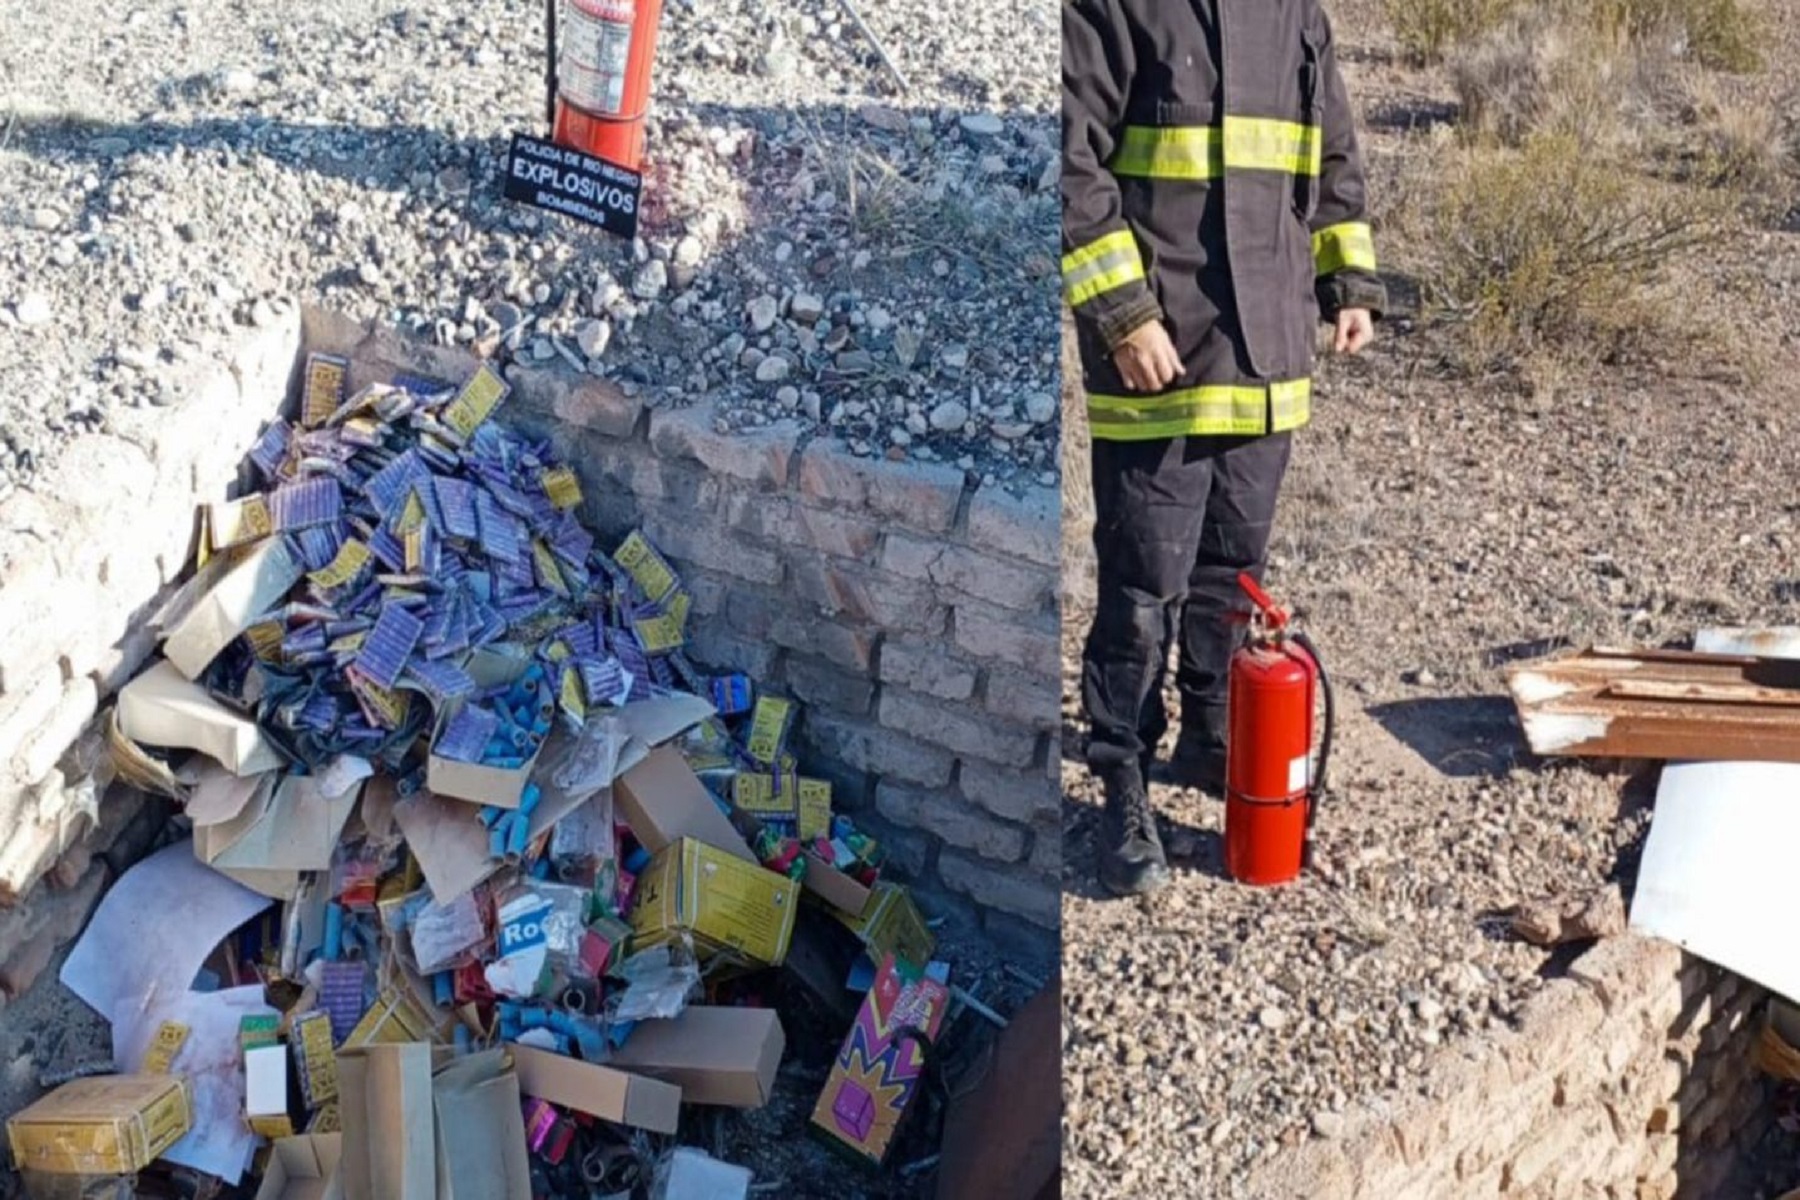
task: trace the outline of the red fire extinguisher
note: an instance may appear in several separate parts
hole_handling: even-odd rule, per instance
[[[549,116],[552,126],[552,140],[637,172],[642,167],[650,80],[662,0],[567,0],[559,52],[556,16],[559,0],[547,0],[549,29]]]
[[[1317,807],[1323,797],[1334,723],[1334,702],[1331,687],[1313,643],[1291,624],[1291,618],[1248,574],[1241,574],[1238,582],[1253,604],[1248,640],[1234,653],[1229,670],[1225,835],[1226,870],[1234,880],[1256,886],[1291,882],[1311,860],[1311,838]],[[1324,722],[1316,768],[1312,764],[1315,704],[1323,695]]]

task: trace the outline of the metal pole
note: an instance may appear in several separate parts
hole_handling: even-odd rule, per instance
[[[546,123],[553,131],[555,119],[555,103],[557,91],[557,8],[558,0],[546,0],[546,10],[548,51],[546,65]]]

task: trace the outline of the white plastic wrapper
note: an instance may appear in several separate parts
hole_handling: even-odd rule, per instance
[[[419,972],[428,976],[457,965],[466,953],[486,940],[487,934],[474,893],[470,891],[447,905],[427,902],[410,921],[411,946]]]
[[[590,716],[559,761],[551,767],[551,781],[571,797],[587,796],[610,787],[617,772],[617,765],[628,736],[624,726],[616,714]]]
[[[651,1192],[652,1200],[746,1200],[753,1178],[748,1168],[724,1162],[692,1147],[676,1147],[658,1162]]]
[[[700,984],[701,974],[691,952],[684,947],[664,945],[647,949],[624,960],[613,972],[613,977],[628,984],[624,991],[609,1000],[610,1017],[613,1022],[628,1022],[647,1019],[672,1018],[679,1015],[686,1006],[689,997]]]
[[[535,995],[553,972],[569,974],[580,972],[580,953],[589,893],[581,888],[535,881],[518,885],[504,893],[498,902],[498,959],[483,972],[489,985],[497,994],[517,998]]]

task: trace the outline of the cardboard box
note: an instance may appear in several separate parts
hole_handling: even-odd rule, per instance
[[[630,920],[635,934],[634,949],[650,947],[673,939],[682,933],[691,934],[702,958],[730,950],[758,965],[779,965],[784,959],[793,934],[800,887],[793,881],[703,842],[686,837],[657,853],[638,879]]]
[[[873,893],[869,887],[833,866],[830,861],[808,848],[802,848],[808,866],[802,882],[806,891],[818,897],[841,914],[859,916],[869,907]]]
[[[533,1200],[519,1079],[511,1068],[504,1049],[497,1048],[454,1060],[437,1071],[432,1080],[437,1152],[438,1200]]]
[[[927,966],[935,949],[935,938],[908,891],[898,884],[882,881],[876,884],[869,902],[856,917],[841,911],[835,914],[840,922],[850,929],[864,945],[872,962],[878,963],[891,954],[919,970]]]
[[[322,1133],[279,1139],[272,1143],[267,1171],[254,1200],[344,1200],[340,1172],[342,1149],[341,1135]]]
[[[189,1131],[193,1118],[191,1093],[184,1078],[168,1075],[115,1075],[77,1079],[61,1086],[8,1119],[7,1130],[14,1162],[19,1168],[54,1174],[130,1174],[147,1166]]]
[[[813,1125],[855,1154],[878,1166],[885,1160],[924,1071],[924,1050],[915,1038],[901,1035],[903,1030],[915,1029],[934,1040],[942,1025],[949,1002],[948,988],[888,955],[883,962],[838,1055],[812,1115]]]
[[[163,659],[125,685],[118,694],[116,714],[120,733],[133,741],[153,747],[192,749],[211,756],[236,776],[251,776],[283,767],[283,759],[251,718],[238,714],[212,698],[203,687],[186,679],[173,664]]]
[[[261,1136],[273,1138],[290,1137],[295,1132],[288,1110],[288,1053],[286,1047],[277,1043],[246,1049],[244,1053],[246,1114],[250,1128]]]
[[[615,811],[625,820],[640,843],[653,854],[682,839],[692,839],[723,850],[752,865],[757,863],[754,853],[677,749],[666,746],[656,749],[612,783]]]
[[[166,658],[189,680],[197,679],[214,658],[264,614],[279,606],[303,573],[303,565],[289,554],[283,538],[273,537],[249,547],[244,553],[216,556],[177,597],[165,620],[166,640],[163,647]]]
[[[327,776],[268,773],[254,779],[241,779],[216,767],[202,773],[186,811],[194,823],[194,853],[202,861],[262,894],[285,900],[296,896],[304,872],[330,870],[332,857],[363,789],[360,779],[339,795],[324,794]]]
[[[522,1094],[610,1121],[671,1135],[677,1130],[682,1089],[673,1084],[523,1045],[510,1047]]]
[[[432,1094],[432,1058],[430,1048],[422,1043],[372,1045],[344,1052],[338,1062],[344,1200],[436,1200],[437,1183]]]
[[[742,1007],[690,1006],[674,1019],[640,1021],[609,1062],[616,1067],[679,1085],[685,1103],[743,1108],[760,1108],[770,1100],[786,1041],[778,1016],[773,1010]]]
[[[515,809],[522,803],[523,792],[543,751],[544,742],[540,741],[530,757],[518,768],[504,768],[442,758],[435,753],[437,740],[444,726],[461,707],[460,700],[444,706],[439,712],[431,737],[432,751],[427,760],[427,789],[435,794],[502,808]],[[470,655],[463,666],[479,687],[484,689],[509,685],[519,679],[530,668],[530,659],[482,650]]]

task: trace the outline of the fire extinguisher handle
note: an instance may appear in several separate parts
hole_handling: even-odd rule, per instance
[[[1328,792],[1327,777],[1335,725],[1335,696],[1330,680],[1316,646],[1304,631],[1295,630],[1291,636],[1309,655],[1317,671],[1324,703],[1324,720],[1317,768],[1309,785],[1308,803],[1305,823],[1303,865],[1310,868],[1313,862],[1314,850],[1314,826],[1318,809]]]

